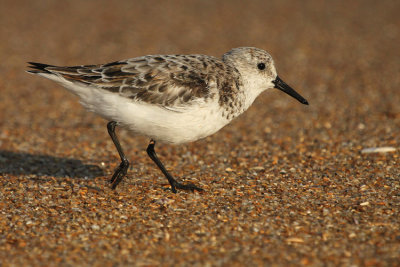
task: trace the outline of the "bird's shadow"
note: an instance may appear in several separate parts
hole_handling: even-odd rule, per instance
[[[46,155],[38,155],[29,153],[5,151],[0,151],[0,175],[8,174],[13,175],[27,175],[50,176],[58,178],[68,177],[75,178],[85,178],[85,179],[98,177],[104,175],[103,169],[95,165],[85,164],[76,159],[57,157]]]

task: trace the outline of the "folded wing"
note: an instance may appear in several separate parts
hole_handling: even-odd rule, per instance
[[[223,75],[227,70],[222,61],[216,58],[203,55],[151,55],[99,65],[89,65],[66,67],[60,67],[39,63],[29,62],[32,69],[28,71],[35,74],[43,74],[43,76],[56,75],[74,83],[81,83],[96,88],[119,94],[135,101],[140,101],[148,103],[160,105],[167,108],[171,107],[184,106],[193,101],[205,101],[217,93],[217,86]],[[210,67],[214,70],[210,72]]]

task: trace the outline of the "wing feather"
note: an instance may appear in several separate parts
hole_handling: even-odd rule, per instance
[[[151,55],[125,60],[112,62],[107,64],[99,65],[89,65],[66,67],[60,67],[38,63],[31,63],[32,72],[37,73],[55,74],[73,82],[83,83],[89,86],[105,90],[113,93],[117,93],[134,101],[140,101],[159,105],[171,109],[175,107],[183,107],[194,101],[206,100],[213,97],[217,94],[220,83],[223,79],[225,84],[232,83],[234,79],[231,81],[225,80],[233,74],[239,75],[236,69],[233,70],[217,58],[203,55]]]

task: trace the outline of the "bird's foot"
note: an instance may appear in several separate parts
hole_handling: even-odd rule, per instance
[[[110,178],[110,182],[112,185],[112,189],[115,189],[117,186],[127,174],[127,170],[129,166],[129,162],[126,160],[127,161],[122,161],[121,163],[115,171],[111,179]]]
[[[195,184],[191,183],[183,184],[176,181],[171,185],[171,189],[173,193],[176,193],[178,191],[175,189],[188,190],[189,190],[193,192],[196,190],[197,191],[202,192],[205,190],[201,188],[196,186]]]

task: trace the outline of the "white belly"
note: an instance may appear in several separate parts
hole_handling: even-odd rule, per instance
[[[194,141],[208,136],[216,132],[231,121],[221,116],[221,110],[217,101],[202,102],[196,103],[192,106],[178,107],[172,110],[163,107],[136,101],[111,93],[96,89],[92,89],[91,92],[84,95],[80,95],[82,105],[92,111],[109,120],[115,121],[135,133],[149,137],[157,141],[172,143],[182,143]]]

